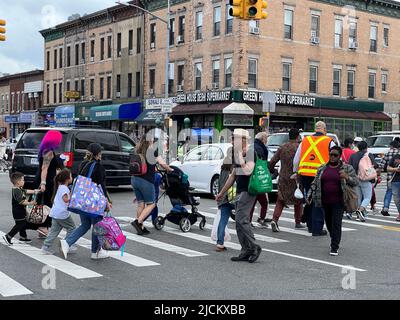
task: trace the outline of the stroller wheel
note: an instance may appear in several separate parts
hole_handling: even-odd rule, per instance
[[[191,223],[189,219],[185,217],[181,219],[179,223],[180,228],[183,232],[187,232],[190,231],[191,227]]]
[[[199,224],[199,228],[202,230],[204,230],[206,222],[206,220],[204,219],[202,219]]]
[[[164,218],[160,216],[158,216],[154,222],[154,227],[158,230],[162,230],[164,226]]]

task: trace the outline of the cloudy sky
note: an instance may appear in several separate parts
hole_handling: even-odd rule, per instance
[[[0,72],[5,73],[15,73],[38,69],[43,69],[43,55],[44,41],[39,31],[53,26],[60,23],[67,21],[69,16],[75,13],[82,15],[86,13],[91,13],[115,5],[115,0],[0,0],[0,19],[5,19],[7,23],[6,28],[6,42],[0,42]]]

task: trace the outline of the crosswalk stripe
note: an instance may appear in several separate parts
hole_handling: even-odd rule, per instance
[[[0,295],[4,297],[9,297],[16,296],[33,294],[34,293],[19,283],[2,272],[0,270]]]
[[[12,246],[8,246],[1,238],[0,243],[7,246],[11,249],[21,253],[29,257],[53,268],[73,277],[77,279],[82,279],[91,278],[102,277],[102,275],[89,269],[80,266],[53,255],[44,255],[41,250],[33,246],[25,244],[13,244]],[[0,230],[0,235],[1,237],[6,234]]]
[[[110,255],[110,257],[128,264],[132,265],[136,267],[143,267],[160,265],[159,263],[149,260],[130,254],[126,252],[123,253],[123,256],[121,256],[120,251],[107,251]],[[89,240],[84,238],[80,238],[77,242],[76,244],[84,248],[91,250],[91,241]],[[63,239],[66,236],[66,232],[62,231],[58,237]]]
[[[367,271],[367,270],[350,266],[342,265],[322,260],[305,257],[284,252],[262,248],[262,250],[268,252],[290,257],[298,259],[305,260],[322,264],[334,266],[344,269],[350,270],[361,271]],[[194,233],[184,233],[179,230],[164,226],[163,230],[166,232],[183,237],[192,239],[200,241],[207,243],[216,244],[210,237],[201,235]],[[224,245],[229,248],[236,250],[241,250],[241,246],[239,244],[231,242],[224,242]],[[148,222],[145,222],[145,225],[152,225]]]
[[[124,234],[129,240],[137,242],[163,250],[173,252],[184,256],[191,257],[207,256],[208,254],[196,251],[166,243],[141,236],[130,233],[124,230]],[[114,217],[118,220],[132,222],[134,219],[130,217]]]
[[[295,221],[295,220],[290,218],[284,217],[281,216],[279,219],[280,220],[294,223]],[[356,231],[356,229],[349,228],[343,227],[342,226],[342,231]],[[303,232],[308,234],[308,231],[302,230],[297,230]]]

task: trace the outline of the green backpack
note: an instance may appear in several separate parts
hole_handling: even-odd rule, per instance
[[[272,192],[272,179],[268,167],[268,161],[260,159],[256,154],[256,160],[254,169],[252,174],[250,178],[248,189],[248,194],[255,195]]]

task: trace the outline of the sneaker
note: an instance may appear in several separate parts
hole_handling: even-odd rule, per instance
[[[264,228],[268,228],[268,224],[267,223],[264,219],[258,218],[257,220],[257,224],[258,223],[260,227]]]
[[[252,222],[251,224],[250,222],[251,228],[255,229],[255,226]]]
[[[14,244],[11,242],[11,238],[7,235],[3,235],[3,237],[2,237],[7,245],[11,246],[12,245]]]
[[[249,261],[249,259],[251,255],[252,254],[243,254],[241,253],[240,255],[236,257],[232,257],[231,260],[232,261],[236,262],[241,261]]]
[[[273,232],[280,232],[280,230],[277,222],[273,221],[271,223],[271,227]]]
[[[303,229],[307,227],[305,225],[300,223],[296,223],[295,228],[298,229]]]
[[[27,238],[19,238],[19,243],[22,244],[28,244],[32,242],[32,240]]]
[[[60,250],[66,260],[67,258],[67,257],[69,250],[70,246],[68,244],[65,240],[60,240]]]
[[[381,212],[382,215],[385,216],[390,216],[390,215],[387,209],[383,209]]]
[[[352,213],[350,212],[346,212],[346,217],[350,220],[352,220]]]
[[[358,218],[361,222],[365,222],[366,221],[365,216],[364,214],[366,213],[360,210],[357,210],[356,213],[358,217]]]
[[[257,246],[255,253],[249,257],[248,261],[249,263],[253,263],[256,262],[260,255],[262,251],[262,248],[259,246]]]
[[[372,208],[371,211],[373,215],[375,215],[379,213],[379,210],[376,208]]]
[[[41,252],[46,255],[53,255],[55,252],[48,247],[43,245],[41,249]]]
[[[78,248],[75,244],[71,246],[70,247],[68,253],[76,253],[78,249]]]
[[[266,221],[264,222],[270,223],[274,220],[270,218],[267,218],[263,220]]]
[[[150,232],[147,228],[143,226],[142,231],[143,231],[143,235],[151,234],[150,233]]]
[[[92,253],[91,255],[91,259],[95,260],[108,258],[110,257],[107,251],[106,251],[102,249],[101,249],[96,253]]]
[[[131,224],[136,230],[137,234],[139,235],[143,235],[143,231],[137,219],[135,219]]]
[[[338,256],[338,250],[336,249],[331,249],[330,254],[332,256]]]

